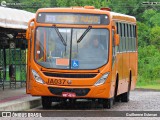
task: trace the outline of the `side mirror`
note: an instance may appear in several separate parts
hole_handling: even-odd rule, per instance
[[[114,37],[115,41],[115,46],[118,46],[120,42],[120,39],[119,34],[116,34],[114,35],[115,39]]]

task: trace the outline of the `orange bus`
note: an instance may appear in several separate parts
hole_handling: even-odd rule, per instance
[[[132,16],[111,12],[109,8],[96,9],[92,6],[85,6],[83,7],[59,8],[45,8],[39,9],[36,13],[36,17],[29,21],[26,34],[26,38],[28,41],[28,63],[26,92],[34,96],[41,96],[43,108],[50,108],[52,102],[69,101],[74,102],[78,99],[96,100],[102,104],[104,108],[111,108],[116,101],[127,102],[129,101],[129,92],[135,88],[137,77],[137,59],[138,61],[137,45],[136,18]]]

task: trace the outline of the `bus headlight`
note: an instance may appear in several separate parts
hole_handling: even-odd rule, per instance
[[[33,73],[34,78],[36,81],[37,82],[43,84],[44,84],[44,82],[35,70],[32,70],[32,75]]]
[[[94,86],[98,86],[104,84],[109,74],[109,72],[105,73],[94,85]]]

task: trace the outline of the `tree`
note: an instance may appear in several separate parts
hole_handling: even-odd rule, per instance
[[[149,26],[147,24],[139,22],[137,22],[138,30],[138,46],[144,47],[145,46],[150,44],[150,35],[149,37],[150,30]]]
[[[148,45],[150,46],[141,47],[140,46],[138,50],[139,52],[139,57],[138,55],[139,59],[138,65],[139,67],[139,77],[140,75],[141,79],[139,79],[139,83],[140,82],[147,84],[148,84],[149,81],[152,85],[153,83],[156,84],[156,80],[160,78],[160,63],[159,65],[160,57],[160,53],[158,49],[153,45]]]
[[[156,47],[160,52],[160,27],[158,26],[156,26],[152,28],[150,34],[150,44],[155,45],[153,46],[157,46]]]

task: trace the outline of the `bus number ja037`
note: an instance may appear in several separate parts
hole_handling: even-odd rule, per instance
[[[48,79],[47,84],[54,85],[62,85],[66,83],[66,80],[64,79]]]

